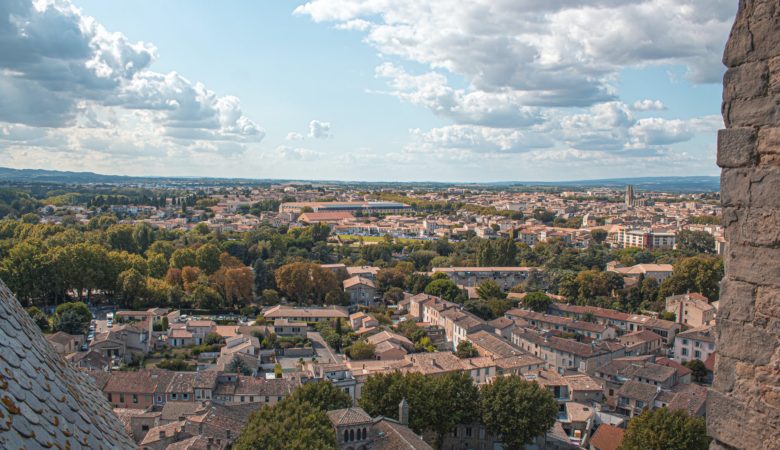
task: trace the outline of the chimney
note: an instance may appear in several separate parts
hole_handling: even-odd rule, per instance
[[[409,406],[404,397],[399,405],[399,422],[403,425],[408,426],[409,422]]]
[[[167,436],[166,435],[164,430],[160,430],[159,433],[159,439],[163,439]]]

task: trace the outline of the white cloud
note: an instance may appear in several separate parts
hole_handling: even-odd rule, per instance
[[[655,100],[646,99],[642,100],[638,100],[634,102],[633,107],[634,111],[655,111],[664,110],[667,108],[661,100]]]
[[[286,136],[285,140],[292,141],[299,141],[304,139],[303,135],[297,132],[289,132]]]
[[[316,160],[323,156],[323,153],[306,148],[300,148],[281,145],[277,147],[272,155],[281,160],[296,161],[307,161]]]
[[[630,159],[636,168],[638,157],[650,162],[669,155],[669,146],[690,141],[699,133],[710,132],[713,120],[707,118],[671,119],[634,117],[634,112],[653,112],[667,109],[661,100],[645,99],[626,106],[617,90],[619,76],[626,67],[641,70],[652,65],[683,65],[688,83],[719,83],[724,69],[719,61],[736,9],[732,0],[640,0],[629,2],[622,0],[478,0],[467,2],[452,0],[311,0],[295,9],[295,14],[309,16],[314,22],[331,22],[339,29],[363,31],[365,42],[377,49],[385,61],[376,67],[375,76],[386,80],[389,94],[411,104],[424,107],[453,124],[426,130],[411,130],[409,145],[392,156],[411,164],[418,154],[453,161],[479,161],[488,158],[523,158],[527,161],[549,161],[541,156],[549,151],[550,160],[568,159],[573,163],[596,156],[613,164]]]
[[[317,22],[334,22],[340,27],[354,29],[350,24],[357,20],[366,31],[366,41],[383,53],[462,76],[474,91],[497,92],[509,91],[523,100],[522,105],[582,106],[613,99],[611,79],[623,67],[642,67],[648,64],[681,64],[688,68],[688,77],[696,82],[716,82],[722,74],[720,55],[732,22],[735,6],[731,0],[640,0],[633,2],[618,0],[558,0],[543,2],[528,0],[479,0],[465,3],[454,0],[434,0],[427,2],[412,0],[313,0],[295,9],[296,14],[308,15]]]
[[[71,152],[83,148],[85,157],[88,152],[116,153],[165,158],[178,147],[183,151],[210,152],[228,157],[245,151],[247,143],[261,141],[265,131],[243,114],[238,97],[218,95],[200,83],[195,83],[174,72],[163,74],[149,69],[156,56],[156,47],[147,43],[130,41],[120,33],[108,31],[94,19],[86,15],[67,1],[25,1],[0,2],[0,123],[47,128],[46,134]],[[27,139],[26,144],[43,151],[46,147]]]
[[[312,120],[309,124],[309,137],[317,139],[325,139],[331,136],[330,132],[331,128],[331,124],[328,122],[323,122],[316,120]]]

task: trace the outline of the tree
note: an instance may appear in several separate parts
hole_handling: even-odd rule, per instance
[[[484,300],[495,299],[501,299],[506,298],[506,295],[501,288],[495,281],[491,280],[485,280],[475,289],[480,299]]]
[[[197,266],[197,259],[195,251],[189,248],[180,248],[175,250],[172,254],[170,258],[170,266],[176,268],[181,269],[187,266]]]
[[[591,238],[598,244],[605,242],[608,236],[608,232],[606,230],[600,229],[594,229],[590,231]]]
[[[375,345],[368,343],[364,341],[357,341],[350,347],[349,351],[349,355],[352,359],[356,360],[360,360],[371,359],[374,357]]]
[[[517,376],[512,375],[507,377],[497,377],[493,382],[482,387],[481,392],[481,405],[482,419],[489,430],[500,435],[506,448],[510,450],[519,450],[539,436],[549,431],[555,422],[558,410],[558,405],[550,392],[536,383]]]
[[[329,381],[317,381],[304,384],[298,388],[292,393],[291,398],[297,401],[307,402],[324,411],[348,408],[352,405],[352,397]]]
[[[723,269],[723,260],[717,257],[707,256],[694,256],[680,261],[674,265],[673,274],[662,282],[659,291],[659,298],[665,298],[672,295],[683,294],[690,292],[699,292],[710,299],[716,300],[719,296],[719,286],[724,274]]]
[[[376,279],[381,290],[386,291],[392,288],[403,288],[405,283],[406,275],[404,272],[394,268],[388,268],[386,269],[382,269],[377,272]]]
[[[246,365],[243,359],[242,359],[236,354],[225,368],[226,372],[247,375],[247,376],[252,374],[252,369]]]
[[[430,269],[430,263],[435,257],[440,256],[435,251],[425,250],[419,250],[411,253],[409,256],[410,261],[414,263],[416,269],[424,271]]]
[[[226,268],[224,267],[220,269],[210,277],[211,283],[222,295],[228,305],[234,306],[238,302],[245,304],[250,302],[253,298],[254,275],[251,269],[245,265],[237,268]]]
[[[543,313],[547,311],[549,307],[552,303],[552,299],[544,293],[536,291],[538,292],[530,292],[526,294],[522,301],[525,306],[530,309],[534,311]]]
[[[698,359],[693,360],[689,361],[685,364],[692,372],[693,379],[698,382],[702,382],[706,379],[708,370],[705,365],[702,361]]]
[[[276,285],[292,300],[304,304],[324,304],[328,294],[342,294],[338,281],[333,273],[317,264],[311,263],[297,262],[281,266],[275,272]]]
[[[26,309],[26,311],[40,329],[44,332],[49,331],[49,319],[37,306],[33,306]]]
[[[456,301],[461,295],[461,290],[455,283],[448,279],[437,279],[432,281],[425,287],[424,292],[426,294],[441,297],[449,301]]]
[[[201,309],[212,310],[220,308],[222,305],[222,299],[218,292],[208,286],[201,284],[197,284],[193,289],[189,296],[189,299],[197,309]]]
[[[130,305],[137,298],[144,296],[146,285],[146,278],[135,269],[131,268],[120,273],[117,281],[119,293],[123,299],[125,305]]]
[[[295,450],[307,450],[311,449],[336,450],[338,446],[334,429],[325,411],[307,402],[291,398],[287,398],[272,407],[265,406],[257,412],[253,413],[234,445],[233,449],[240,450],[282,449]]]
[[[69,334],[78,335],[85,333],[92,319],[92,315],[87,306],[82,302],[68,302],[60,305],[56,308],[53,319],[54,327],[57,331],[62,331]]]
[[[204,343],[207,345],[211,345],[222,344],[223,340],[222,336],[217,333],[211,332],[213,333],[208,333],[204,338]]]
[[[383,297],[383,301],[386,303],[396,304],[404,299],[404,290],[398,287],[392,287],[386,291]]]
[[[262,259],[258,258],[253,265],[255,280],[255,291],[259,293],[267,289],[273,289],[274,285],[274,273]]]
[[[201,246],[195,251],[197,265],[202,271],[208,275],[210,275],[219,270],[221,264],[220,259],[221,251],[216,245],[209,243]]]
[[[373,416],[379,415],[398,418],[398,404],[404,399],[408,402],[410,412],[409,425],[416,433],[432,432],[436,435],[437,447],[440,446],[443,436],[458,424],[472,422],[477,419],[479,408],[479,391],[468,374],[461,372],[434,376],[415,373],[402,374],[395,372],[369,376],[363,387],[359,404],[369,414]]]
[[[462,340],[458,345],[455,353],[457,357],[462,359],[475,357],[479,355],[477,350],[470,341]]]
[[[630,420],[619,450],[706,450],[709,446],[709,439],[706,434],[706,426],[703,418],[692,417],[683,410],[670,411],[666,408],[660,408],[652,411],[648,411]]]
[[[704,231],[681,230],[677,234],[676,238],[678,251],[679,250],[693,255],[705,253],[715,253],[715,240],[713,235]]]

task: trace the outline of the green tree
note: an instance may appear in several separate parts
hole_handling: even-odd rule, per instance
[[[484,300],[495,299],[501,299],[506,298],[506,295],[501,288],[495,281],[491,280],[485,280],[475,289],[480,299]]]
[[[457,357],[462,359],[466,358],[470,358],[478,356],[478,352],[476,348],[472,344],[470,341],[462,340],[458,345],[455,353]]]
[[[211,332],[213,333],[208,333],[204,338],[204,343],[207,345],[214,345],[221,344],[225,341],[224,340],[221,335],[217,333]]]
[[[50,326],[48,318],[42,310],[35,306],[31,306],[33,307],[26,308],[26,311],[40,329],[44,332],[48,331]]]
[[[362,360],[371,359],[374,357],[375,345],[368,343],[364,341],[356,341],[349,349],[349,354],[352,359],[357,360]]]
[[[692,417],[682,410],[669,411],[666,407],[650,411],[647,411],[631,420],[624,435],[620,450],[705,450],[709,448],[709,439],[706,434],[706,426],[703,418]]]
[[[138,250],[134,236],[134,230],[132,226],[128,224],[115,224],[108,227],[106,231],[106,237],[109,245],[112,249],[121,251],[134,252]]]
[[[404,299],[404,292],[402,288],[392,287],[386,291],[383,297],[383,302],[391,304],[396,304]]]
[[[228,373],[235,373],[245,375],[252,375],[252,369],[237,355],[235,355],[225,369]]]
[[[497,377],[493,382],[482,387],[481,392],[481,411],[483,421],[489,430],[500,435],[505,446],[509,450],[519,450],[524,448],[526,444],[530,444],[535,438],[542,435],[551,429],[555,422],[558,410],[558,405],[550,392],[536,383],[514,375],[506,377]]]
[[[56,308],[53,319],[54,328],[58,331],[62,331],[69,334],[78,335],[85,333],[92,319],[92,315],[87,306],[82,302],[68,302],[60,305]]]
[[[677,244],[677,249],[692,255],[706,253],[715,253],[715,240],[713,235],[704,231],[681,230],[677,234],[676,238]]]
[[[707,375],[707,369],[705,365],[702,361],[698,359],[693,360],[689,361],[685,364],[692,372],[692,376],[694,380],[698,382],[702,382],[706,379]]]
[[[457,301],[461,295],[461,290],[455,283],[448,279],[438,279],[431,282],[425,287],[424,292],[425,294],[437,296],[450,301]]]
[[[220,259],[221,251],[216,245],[209,243],[201,246],[195,251],[197,266],[208,275],[210,275],[219,270],[221,264]]]
[[[180,269],[187,266],[197,266],[197,259],[195,251],[189,248],[180,248],[175,250],[172,254],[170,258],[170,266],[174,268]]]
[[[601,244],[606,241],[607,237],[608,237],[608,233],[606,230],[600,229],[594,229],[590,231],[591,238],[598,244]]]
[[[306,402],[324,411],[348,408],[352,405],[352,397],[329,381],[318,381],[316,382],[306,383],[298,388],[292,393],[291,398],[296,401]]]
[[[536,291],[538,292],[530,292],[526,294],[522,301],[523,301],[524,306],[534,311],[543,313],[547,311],[549,307],[552,303],[552,299],[544,293]]]
[[[315,449],[328,450],[334,450],[338,449],[335,431],[329,419],[324,411],[309,403],[288,398],[272,407],[266,405],[252,415],[233,446],[235,450],[259,450],[272,449],[305,450]]]
[[[131,268],[120,273],[118,277],[118,289],[125,305],[129,305],[138,298],[144,297],[146,288],[146,278],[134,268]]]
[[[675,263],[672,275],[662,282],[659,291],[658,297],[662,299],[672,295],[683,294],[689,292],[699,292],[710,299],[716,300],[719,296],[719,286],[724,274],[723,269],[723,262],[721,258],[709,256],[694,256]]]

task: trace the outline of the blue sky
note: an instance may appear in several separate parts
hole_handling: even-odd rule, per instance
[[[0,54],[0,108],[0,165],[138,175],[230,176],[240,177],[409,181],[553,180],[663,175],[715,175],[715,131],[723,126],[719,116],[722,68],[719,59],[735,9],[732,1],[663,0],[511,1],[314,0],[307,2],[112,1],[80,0],[33,5],[27,0],[0,2]]]

